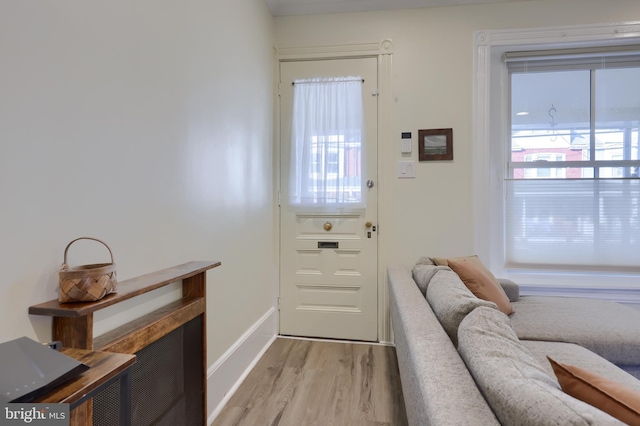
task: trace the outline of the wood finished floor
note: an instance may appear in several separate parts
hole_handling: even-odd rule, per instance
[[[278,338],[266,352],[232,397],[214,422],[212,426],[260,426],[264,425],[301,426],[311,425],[322,426],[362,426],[383,425],[406,426],[407,421],[394,347],[363,344]]]

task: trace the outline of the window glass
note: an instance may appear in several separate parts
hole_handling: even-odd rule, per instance
[[[640,94],[637,90],[630,92],[629,82],[640,82],[640,68],[630,68],[608,69],[595,70],[596,86],[595,100],[596,108],[596,123],[595,127],[596,139],[596,159],[603,160],[638,160],[638,135],[640,103]],[[600,178],[638,177],[638,166],[621,166],[600,168]]]
[[[511,162],[534,161],[530,157],[540,152],[545,152],[545,157],[539,157],[537,161],[581,161],[590,159],[590,74],[588,70],[569,71],[514,73],[511,78],[511,121]],[[546,171],[535,172],[535,168],[525,173],[524,169],[514,169],[512,178],[555,177],[583,177],[581,168],[570,168],[560,172],[556,169],[553,173],[545,167]]]

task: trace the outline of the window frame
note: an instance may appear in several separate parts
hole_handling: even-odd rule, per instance
[[[640,44],[640,23],[627,23],[616,25],[593,25],[507,30],[475,31],[474,44],[473,145],[473,160],[474,250],[497,276],[511,279],[517,282],[526,294],[546,294],[594,296],[617,301],[640,304],[640,275],[634,273],[541,271],[518,269],[507,269],[504,265],[504,246],[503,216],[505,204],[503,200],[504,190],[503,178],[506,174],[507,154],[502,143],[496,146],[490,142],[509,138],[507,131],[510,119],[508,71],[501,57],[505,52],[519,50],[537,50],[586,46]],[[626,166],[624,160],[614,165]],[[590,167],[586,162],[580,162],[580,166]],[[612,166],[608,160],[606,166]]]
[[[524,163],[536,163],[532,166],[522,167],[513,167],[513,165],[518,163],[511,161],[508,163],[512,166],[509,166],[511,175],[513,177],[514,171],[520,168],[524,169],[524,179],[566,179],[566,166],[563,165],[566,161],[566,154],[547,151],[542,151],[533,153],[525,154],[524,159]],[[549,172],[549,176],[540,176],[538,172],[542,170]],[[559,167],[554,167],[555,163],[562,163]],[[531,176],[533,171],[535,172],[535,176]],[[554,159],[550,159],[551,156],[556,158]],[[549,157],[548,159],[544,157]]]

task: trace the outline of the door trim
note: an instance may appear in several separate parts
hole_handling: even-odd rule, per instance
[[[393,41],[390,39],[385,39],[378,42],[354,44],[317,46],[289,47],[284,47],[276,48],[277,57],[280,62],[289,61],[296,61],[308,59],[335,59],[348,57],[353,58],[377,56],[393,53]]]
[[[378,179],[378,269],[377,273],[378,293],[378,341],[383,344],[390,344],[392,341],[389,310],[389,301],[386,270],[391,258],[390,248],[394,232],[391,211],[393,196],[393,164],[384,165],[384,159],[394,158],[394,149],[397,144],[393,143],[393,80],[392,67],[393,39],[384,39],[378,42],[340,45],[277,47],[275,60],[276,74],[274,80],[276,85],[274,105],[279,106],[279,62],[315,59],[329,59],[377,57],[378,61]],[[278,236],[275,249],[278,272],[278,297],[280,289],[280,251],[281,247],[280,236],[280,216],[279,212],[280,200],[280,123],[279,108],[276,107],[274,117],[274,190],[277,195],[278,210],[274,217],[274,229]]]

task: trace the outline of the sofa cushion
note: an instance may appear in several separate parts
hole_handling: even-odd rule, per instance
[[[640,365],[620,365],[618,366],[626,372],[640,380]]]
[[[547,357],[553,358],[555,360],[562,363],[576,366],[608,378],[633,389],[640,392],[640,381],[626,371],[600,356],[589,350],[576,344],[560,342],[553,342],[520,340],[521,342],[540,364],[551,377],[555,377],[555,373]]]
[[[509,315],[513,313],[513,309],[508,297],[503,289],[493,276],[486,272],[486,268],[480,266],[475,262],[468,259],[449,259],[449,267],[456,273],[471,292],[476,296],[481,299],[494,302],[504,314]]]
[[[412,275],[415,282],[423,295],[426,295],[426,291],[429,283],[437,271],[448,268],[444,266],[437,266],[431,263],[416,263],[412,270]]]
[[[555,380],[551,378],[518,339],[510,324],[507,316],[495,309],[479,307],[467,315],[459,326],[459,352],[485,398],[502,424],[526,426],[532,425],[618,425],[622,423],[605,413],[562,392]]]
[[[570,395],[593,406],[630,425],[640,426],[640,394],[614,381],[593,373],[593,372],[578,367],[557,362],[549,357],[551,364],[562,389]]]
[[[511,280],[502,278],[497,278],[498,282],[505,292],[510,301],[511,302],[515,302],[519,300],[519,287],[516,283]]]
[[[469,312],[480,306],[490,307],[497,310],[497,306],[494,303],[477,298],[462,282],[457,274],[456,274],[448,268],[437,271],[431,280],[426,293],[426,298],[442,327],[444,329],[455,346],[457,346],[458,327],[460,323]]]
[[[522,296],[519,301],[513,303],[515,313],[509,317],[512,325],[518,337],[523,340],[536,340],[575,343],[588,349],[617,365],[640,365],[640,311],[617,303],[598,299],[550,296]]]
[[[449,338],[439,323],[424,297],[421,297],[409,271],[402,267],[388,266],[388,272],[390,313],[404,400],[409,425],[459,425],[468,424],[471,415],[475,425],[492,426],[500,425],[484,399]]]

